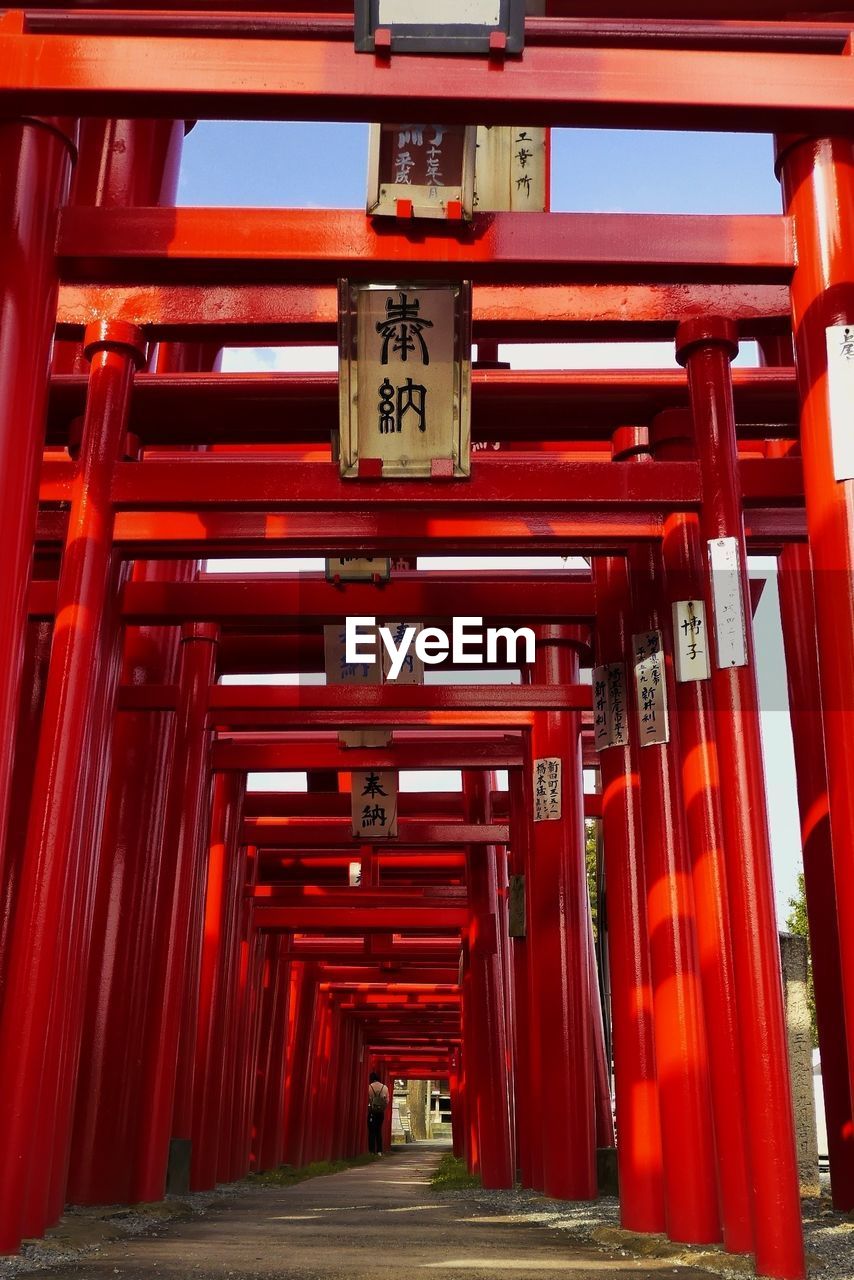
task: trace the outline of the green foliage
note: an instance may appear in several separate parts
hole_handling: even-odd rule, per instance
[[[597,836],[596,821],[588,819],[585,823],[585,855],[589,895],[591,906],[594,935],[598,940],[598,895],[597,872]]]
[[[807,946],[808,967],[807,972],[808,994],[812,1040],[815,1047],[818,1043],[812,963],[810,950],[804,873],[799,873],[797,895],[789,900],[789,913],[786,921],[789,932],[806,940]]]
[[[431,1179],[432,1188],[438,1190],[452,1190],[481,1187],[481,1177],[469,1173],[465,1161],[449,1153],[443,1156]]]
[[[337,1173],[373,1162],[374,1156],[364,1154],[351,1159],[331,1161],[319,1161],[300,1168],[286,1165],[260,1173],[249,1174],[246,1181],[259,1185],[274,1186],[290,1186],[313,1178]]]

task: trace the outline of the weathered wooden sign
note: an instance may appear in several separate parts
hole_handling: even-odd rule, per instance
[[[342,280],[339,287],[340,417],[340,470],[344,478],[466,477],[470,471],[471,282],[366,284]]]
[[[546,212],[548,205],[546,147],[547,129],[540,127],[503,126],[480,126],[477,130],[474,207],[476,211]]]
[[[381,770],[354,771],[351,775],[351,801],[352,833],[354,837],[368,841],[392,839],[398,837],[398,771]]]
[[[355,47],[358,52],[405,52],[482,53],[498,52],[519,53],[524,49],[525,0],[355,0]]]
[[[474,201],[476,142],[477,129],[473,126],[429,124],[376,124],[371,127],[369,162],[367,213],[376,216],[465,219],[471,219]]]
[[[562,812],[562,760],[558,757],[536,758],[533,763],[534,822],[553,821],[561,820]]]
[[[593,669],[592,680],[594,723],[594,744],[597,752],[615,746],[625,747],[629,742],[628,719],[626,697],[626,675],[624,663],[611,663],[601,665]]]
[[[337,557],[326,559],[325,573],[328,581],[332,582],[336,580],[343,582],[354,581],[371,581],[377,578],[382,581],[386,581],[390,578],[391,564],[390,558],[374,557]]]
[[[644,747],[667,743],[669,739],[669,727],[666,684],[665,661],[660,630],[652,630],[632,636],[635,659],[635,678],[638,716],[640,728],[640,745]]]

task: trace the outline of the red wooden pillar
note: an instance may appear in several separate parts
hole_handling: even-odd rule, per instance
[[[510,773],[511,867],[514,875],[520,876],[524,885],[526,937],[513,939],[513,977],[515,1000],[515,1098],[516,1144],[519,1156],[522,1185],[537,1190],[543,1190],[543,1106],[540,1038],[536,1033],[534,1016],[535,950],[532,932],[532,899],[536,870],[533,856],[532,817],[533,793],[530,769],[525,768]],[[468,1077],[468,1065],[464,1056],[463,1065],[466,1081]],[[464,1094],[467,1102],[469,1096],[467,1088]]]
[[[546,1194],[561,1199],[595,1199],[597,1192],[592,1026],[590,986],[581,750],[581,719],[579,713],[545,712],[535,713],[530,747],[535,775],[538,759],[559,759],[560,816],[556,820],[534,821],[532,835],[535,876],[532,890],[531,927],[535,958],[534,985],[536,1019],[541,1040],[541,1072],[543,1156],[543,1188]],[[563,629],[544,628],[538,638],[534,677],[539,684],[573,684],[578,682],[580,640]]]
[[[227,1003],[223,1052],[224,1060],[223,1084],[217,1159],[217,1181],[225,1182],[233,1179],[234,1153],[238,1125],[237,1111],[241,1094],[241,1073],[246,1051],[246,1006],[249,977],[249,953],[252,905],[250,893],[257,880],[258,852],[256,846],[248,846],[242,859],[241,889],[238,893],[232,924],[228,974],[226,980]]]
[[[467,850],[467,883],[470,915],[469,936],[470,995],[465,1033],[475,1072],[470,1088],[477,1129],[480,1173],[484,1188],[511,1188],[515,1182],[515,1164],[512,1141],[508,1065],[508,1040],[498,930],[505,927],[499,912],[496,849],[491,846],[469,846]],[[490,774],[465,770],[463,780],[467,818],[471,822],[483,824],[490,821]]]
[[[778,167],[787,213],[794,218],[798,260],[791,291],[797,373],[801,402],[801,439],[807,519],[813,575],[827,773],[851,1097],[854,1102],[854,883],[850,853],[854,843],[854,589],[854,479],[836,479],[829,389],[826,327],[854,321],[854,143],[850,137],[795,137],[778,139]]]
[[[748,666],[718,667],[716,645],[712,652],[716,735],[723,791],[724,838],[731,911],[741,1042],[754,1208],[755,1254],[760,1275],[800,1278],[804,1273],[802,1232],[776,918],[773,891],[746,550],[742,514],[730,363],[737,350],[736,326],[727,320],[712,318],[682,323],[677,334],[677,358],[687,367],[702,486],[701,531],[705,541],[735,539]],[[708,549],[704,559],[707,598],[715,598]]]
[[[452,1150],[455,1157],[462,1158],[464,1154],[464,1145],[462,1129],[463,1123],[463,1117],[460,1075],[460,1049],[453,1049],[451,1056],[451,1061],[449,1077],[449,1088],[451,1104],[452,1134]]]
[[[839,1029],[845,1025],[832,841],[828,803],[822,707],[822,691],[816,647],[813,577],[808,546],[788,543],[779,558],[778,583],[796,767],[812,967],[833,1202],[836,1209],[846,1213],[854,1209],[854,1131],[847,1045]]]
[[[225,1064],[228,985],[238,915],[244,890],[244,870],[239,843],[239,830],[245,786],[243,774],[214,773],[212,792],[212,810],[199,1001],[191,1159],[191,1190],[205,1190],[215,1187]]]
[[[602,785],[604,863],[608,907],[617,1142],[621,1221],[628,1230],[660,1233],[665,1227],[661,1130],[656,1070],[643,839],[640,808],[640,783],[637,739],[631,738],[628,746],[616,746],[603,750],[599,756]],[[596,556],[593,563],[596,602],[596,651],[598,664],[620,663],[627,675],[625,716],[632,693],[625,657],[631,642],[629,622],[630,588],[625,558]]]
[[[208,763],[209,731],[207,721],[208,691],[214,677],[218,627],[197,622],[182,628],[182,655],[172,768],[167,793],[159,890],[165,907],[157,915],[150,1000],[145,1038],[139,1140],[133,1184],[133,1198],[145,1201],[163,1197],[175,1100],[177,1058],[185,1010],[185,989],[192,934],[202,926],[193,913],[196,907],[195,888],[205,850],[202,841],[207,819],[209,786]],[[176,1136],[188,1139],[191,1130]]]
[[[50,352],[56,317],[57,280],[54,251],[57,211],[66,196],[74,153],[76,126],[72,121],[5,119],[0,124],[0,261],[3,275],[0,290],[0,450],[0,545],[3,549],[3,571],[0,575],[0,734],[0,857],[3,857],[21,678],[23,668],[27,622],[27,599],[38,503],[38,484],[44,441],[44,422]],[[6,879],[0,866],[0,885]]]
[[[9,816],[6,837],[6,855],[2,862],[2,877],[0,881],[0,991],[5,987],[5,963],[14,917],[26,838],[29,804],[38,747],[39,734],[49,662],[53,628],[52,620],[31,618],[27,627],[25,659],[21,680]]]
[[[287,940],[284,935],[278,935],[274,942],[273,955],[276,983],[266,1054],[263,1060],[264,1068],[263,1088],[260,1099],[256,1099],[256,1126],[257,1154],[256,1167],[262,1171],[277,1167],[281,1160],[281,1138],[284,1092],[285,1040],[287,1025],[288,974],[287,953]]]
[[[103,709],[98,703],[104,648],[104,621],[111,575],[113,514],[110,498],[113,469],[124,448],[134,364],[142,355],[141,333],[130,325],[105,323],[87,330],[86,346],[92,365],[78,469],[74,480],[66,546],[57,593],[57,614],[34,779],[26,846],[7,974],[8,984],[0,1028],[0,1109],[5,1137],[0,1165],[0,1251],[15,1251],[23,1224],[30,1233],[45,1229],[51,1164],[61,1156],[70,1121],[71,1092],[60,1077],[62,1068],[76,1076],[82,1025],[65,1014],[74,1006],[73,976],[79,953],[87,955],[91,903],[87,896],[93,879],[92,844],[80,839],[80,802],[88,785],[87,762],[93,747],[91,732]],[[49,1149],[34,1142],[36,1119],[46,1111],[55,1115]],[[58,1099],[68,1102],[69,1115],[56,1111]],[[34,1208],[25,1219],[26,1205]]]
[[[749,1253],[753,1246],[752,1212],[736,999],[736,985],[724,849],[724,833],[711,685],[709,679],[675,683],[676,714],[678,721],[683,795],[691,857],[696,926],[709,1058],[720,1203],[725,1245],[730,1252]],[[674,601],[703,600],[705,589],[699,522],[695,513],[672,512],[665,518],[662,551],[665,574],[665,626],[669,622]],[[659,414],[652,424],[651,441],[654,457],[663,460],[691,460],[695,455],[690,414],[682,409]],[[706,635],[701,636],[702,652],[709,653]],[[706,627],[712,617],[707,601]]]
[[[286,1135],[285,1162],[298,1168],[306,1162],[305,1124],[309,1103],[310,1081],[311,1039],[317,993],[317,965],[300,960],[293,967],[296,999],[291,1002],[295,1008],[289,1020],[288,1054],[286,1072]]]

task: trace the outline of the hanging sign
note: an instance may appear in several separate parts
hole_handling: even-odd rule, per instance
[[[638,715],[640,727],[640,742],[642,747],[668,743],[669,731],[665,668],[661,632],[656,629],[633,635],[633,645],[635,657],[635,678]]]
[[[354,771],[351,776],[351,801],[352,833],[354,837],[364,840],[383,840],[396,838],[398,834],[398,771],[386,770]]]
[[[832,456],[834,476],[837,481],[854,479],[854,325],[836,325],[827,328],[826,333],[828,364],[828,387]]]
[[[710,667],[706,635],[705,603],[700,600],[675,601],[672,606],[673,622],[675,675],[678,682],[683,683],[707,680],[710,676]]]
[[[621,662],[597,666],[592,673],[594,724],[594,744],[597,752],[615,746],[625,747],[629,744],[626,698],[626,680],[625,667]]]
[[[355,0],[355,48],[357,52],[405,52],[476,53],[504,52],[520,53],[524,46],[525,0]]]
[[[327,685],[380,685],[383,681],[382,663],[376,654],[373,661],[348,663],[346,656],[346,635],[344,623],[324,626],[324,662]],[[391,731],[384,728],[374,729],[355,729],[339,731],[338,738],[341,746],[355,748],[387,745],[391,739]]]
[[[561,774],[562,764],[560,758],[539,758],[534,760],[533,780],[534,784],[534,822],[553,821],[560,820],[562,813],[562,778]]]
[[[470,469],[471,282],[375,285],[341,281],[339,285],[339,311],[341,475],[348,478],[376,479],[381,478],[466,477]]]
[[[547,130],[541,127],[480,126],[477,131],[477,149],[474,204],[476,211],[546,212],[548,204],[546,150]]]
[[[370,557],[339,557],[326,559],[325,566],[326,579],[331,582],[337,580],[342,582],[357,581],[371,581],[377,578],[382,581],[386,581],[390,578],[391,564],[390,558]]]
[[[746,634],[746,618],[742,588],[742,578],[739,545],[735,536],[710,540],[708,546],[711,573],[712,595],[716,642],[716,660],[718,669],[747,666],[748,662]]]
[[[474,199],[476,127],[462,125],[450,126],[431,124],[376,124],[371,126],[367,210],[368,215],[400,217],[471,219]]]
[[[388,681],[393,678],[395,684],[424,685],[424,664],[415,651],[417,639],[423,629],[423,624],[418,622],[388,622],[383,625],[390,631],[393,644],[399,650],[404,641],[407,629],[414,629],[405,657],[401,660],[393,658],[387,647],[383,644],[383,668],[384,680]],[[393,666],[400,666],[395,675],[392,671]]]

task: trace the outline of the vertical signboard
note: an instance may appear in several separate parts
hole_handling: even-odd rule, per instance
[[[657,629],[633,635],[633,646],[635,658],[635,675],[637,706],[640,729],[640,746],[645,747],[669,742],[669,733],[665,665],[661,634]]]
[[[701,600],[675,601],[672,606],[673,622],[675,678],[678,682],[685,683],[705,680],[710,677],[710,667],[707,640],[705,605]]]
[[[534,822],[553,821],[561,820],[562,812],[562,763],[560,757],[536,758],[533,763],[534,801]]]
[[[341,475],[350,478],[466,477],[470,471],[471,293],[470,282],[370,284],[339,282]]]
[[[735,536],[710,540],[708,546],[712,586],[712,601],[714,616],[716,647],[716,658],[718,669],[747,666],[746,620],[743,594],[739,544]]]
[[[474,205],[476,211],[546,212],[548,205],[547,178],[547,130],[541,127],[501,126],[480,126],[477,131],[477,150]]]
[[[594,744],[597,752],[615,746],[627,746],[629,742],[626,700],[626,673],[623,663],[611,663],[598,666],[592,672],[594,725]]]
[[[467,219],[471,217],[474,198],[476,130],[473,126],[425,124],[376,124],[371,126],[367,213],[376,216]]]
[[[382,662],[378,656],[371,662],[348,663],[346,655],[346,636],[344,623],[324,626],[324,663],[327,683],[331,685],[349,685],[356,684],[379,685],[383,682]],[[352,729],[339,732],[339,743],[345,747],[386,746],[391,739],[391,730],[380,728],[376,729]]]
[[[854,479],[854,325],[833,325],[826,329],[828,365],[828,386],[832,455],[834,476],[837,481]]]
[[[352,833],[355,838],[369,841],[390,839],[398,837],[398,775],[396,771],[384,770],[354,771],[351,776],[351,803]]]
[[[393,643],[399,649],[404,639],[407,629],[414,629],[408,649],[398,672],[394,678],[396,684],[424,685],[424,664],[414,650],[418,636],[423,629],[423,624],[418,622],[388,622],[383,624],[390,632]],[[383,668],[384,680],[388,681],[391,677],[392,658],[387,649],[383,644]]]

